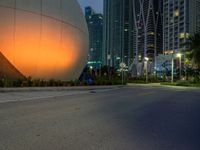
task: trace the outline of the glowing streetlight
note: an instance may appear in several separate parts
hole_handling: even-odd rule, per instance
[[[89,66],[89,68],[91,76],[93,76],[93,66]]]
[[[93,68],[93,66],[90,66],[91,71]]]
[[[181,74],[182,70],[181,72],[182,66],[182,54],[181,53],[177,53],[177,57],[179,58],[179,66],[180,76],[180,80],[181,78],[182,74],[181,76],[182,72]]]
[[[124,85],[124,71],[126,67],[126,64],[123,62],[120,63],[120,68],[122,75],[122,85]]]
[[[146,84],[148,81],[148,64],[149,58],[148,57],[144,57],[145,63],[146,76]]]

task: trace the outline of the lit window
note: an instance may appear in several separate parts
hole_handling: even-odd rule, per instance
[[[154,44],[148,44],[148,48],[154,48]]]
[[[186,33],[186,38],[189,38],[189,33]]]
[[[155,35],[155,33],[153,32],[149,32],[148,35]]]
[[[177,17],[179,16],[179,10],[175,10],[174,12],[174,16]]]
[[[183,32],[184,33],[180,33],[179,38],[181,39],[185,38],[185,33]]]
[[[189,33],[181,32],[183,33],[180,33],[179,37],[180,39],[189,38]]]

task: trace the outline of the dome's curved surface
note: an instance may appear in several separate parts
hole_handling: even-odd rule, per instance
[[[85,64],[88,51],[88,33],[86,23],[80,7],[76,0],[0,0],[0,51],[9,62],[21,73],[25,76],[30,76],[34,78],[47,79],[68,80],[72,80],[78,78]]]

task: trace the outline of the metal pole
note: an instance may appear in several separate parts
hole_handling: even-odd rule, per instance
[[[124,77],[123,68],[122,71],[122,86],[124,83]]]
[[[179,68],[180,72],[180,79],[181,81],[182,71],[182,60],[181,55],[179,59],[181,60],[179,60],[180,62],[179,61],[180,65],[179,63],[180,67],[179,65],[180,69]]]
[[[157,76],[157,55],[155,58],[155,69],[154,67],[156,78]]]
[[[145,61],[146,68],[145,66],[146,70],[146,83],[148,83],[148,61]]]
[[[101,77],[101,65],[100,63],[99,73],[99,77]]]
[[[186,54],[184,54],[184,67],[185,75],[184,73],[185,79],[186,81],[187,79],[187,72],[186,59]]]
[[[171,81],[173,84],[174,80],[174,60],[173,55],[172,53],[172,58],[171,71]]]

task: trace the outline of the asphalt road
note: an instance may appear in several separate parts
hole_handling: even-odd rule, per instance
[[[7,101],[0,103],[0,150],[200,150],[200,90],[184,88],[172,88],[156,86],[155,87],[147,86],[127,86],[129,87],[118,88],[113,90],[97,91],[94,90],[89,92],[70,95],[57,94],[53,97],[47,96],[47,98],[43,97],[33,97],[27,101],[25,99],[21,101]]]

